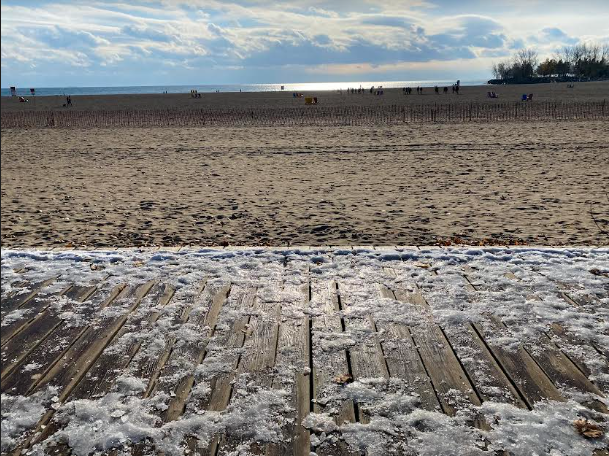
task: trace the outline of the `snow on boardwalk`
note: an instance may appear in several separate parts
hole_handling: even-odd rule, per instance
[[[609,381],[609,249],[495,248],[416,249],[406,248],[332,248],[43,251],[2,250],[2,452],[12,454],[134,454],[405,455],[575,455],[606,454]],[[573,424],[578,418],[600,426],[600,437],[583,436]]]

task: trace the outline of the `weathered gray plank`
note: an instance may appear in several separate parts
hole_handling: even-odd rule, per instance
[[[39,380],[63,355],[84,332],[88,327],[71,326],[66,328],[64,322],[23,357],[19,361],[2,379],[2,392],[6,393],[23,395],[30,391]],[[124,288],[120,286],[111,291],[108,296],[104,298],[103,294],[96,294],[92,298],[94,302],[99,299],[99,305],[100,309],[112,303]]]
[[[95,328],[89,327],[84,333],[42,377],[30,390],[30,392],[41,388],[48,384],[56,385],[61,392],[58,396],[60,402],[65,401],[73,389],[79,382],[106,347],[113,339],[125,323],[130,313],[134,311],[151,288],[155,282],[151,281],[145,283],[130,291],[120,298],[129,304],[124,313],[119,316],[107,318],[102,324]]]
[[[259,300],[255,301],[257,314],[252,316],[249,323],[248,336],[243,347],[244,350],[234,376],[236,382],[247,380],[249,388],[262,388],[267,389],[272,387],[273,377],[273,368],[275,364],[277,343],[279,332],[279,324],[281,312],[281,302]],[[242,443],[242,438],[229,434],[223,434],[214,439],[206,450],[201,454],[218,455],[228,454]],[[254,451],[262,451],[259,445],[255,443],[251,446]],[[233,400],[232,391],[229,402]],[[224,405],[219,403],[216,407]]]
[[[432,411],[440,408],[440,404],[413,339],[410,329],[405,325],[393,323],[377,323],[377,327],[385,331],[384,337],[383,348],[389,370],[391,376],[405,380],[416,394],[420,397],[422,408]],[[393,291],[380,284],[379,289],[381,297],[392,299],[398,299]],[[404,313],[415,312],[416,308],[411,305],[400,293],[401,300],[404,304]]]
[[[493,338],[490,336],[507,332],[498,321],[492,319],[484,324],[476,323],[472,325],[481,338],[490,349],[504,372],[508,375],[511,381],[519,390],[528,407],[532,408],[537,401],[548,400],[565,401],[554,385],[529,354],[522,346],[515,351],[511,351],[498,344],[492,343]]]
[[[56,331],[34,350],[21,364],[26,365],[30,362],[42,362],[36,369],[29,369],[35,373],[24,374],[17,369],[2,382],[7,385],[6,390],[14,394],[25,394],[34,390],[40,380],[58,364],[75,345],[91,328],[91,323],[83,327],[74,326]],[[36,424],[35,428],[28,432],[20,444],[12,453],[16,455],[22,453],[33,444],[45,440],[48,436],[46,427],[55,413],[55,409],[49,409]],[[113,304],[119,299],[129,294],[129,289],[122,284],[113,288],[108,295],[100,300],[99,307],[101,309]],[[47,356],[58,346],[63,347],[62,340],[70,341],[58,356]],[[61,400],[65,400],[68,394],[62,394]],[[64,390],[65,393],[70,393]]]
[[[42,290],[54,282],[58,277],[54,277],[34,284],[29,287],[29,291],[21,293],[12,293],[8,296],[2,299],[0,305],[1,319],[4,320],[5,316],[12,311],[21,307],[30,301]],[[26,286],[25,281],[21,285]]]
[[[3,379],[8,375],[41,343],[63,324],[64,320],[52,310],[47,308],[40,313],[2,347],[2,371],[1,378]],[[64,295],[70,300],[68,306],[62,310],[69,311],[73,302],[85,302],[94,292],[97,287],[73,287]]]
[[[130,314],[126,324],[122,327],[113,340],[99,357],[70,395],[70,399],[82,399],[102,396],[107,393],[120,375],[138,353],[142,343],[139,338],[134,339],[120,354],[112,350],[113,346],[120,343],[122,337],[134,328],[140,331],[147,331],[158,319],[160,314],[157,310],[148,314]],[[173,286],[165,284],[155,284],[146,297],[154,306],[165,307],[171,300],[176,290]]]
[[[172,336],[166,340],[164,349],[158,357],[136,356],[132,359],[129,365],[129,369],[132,376],[139,378],[148,380],[148,385],[143,397],[148,397],[152,392],[156,384],[157,379],[172,351],[177,338]],[[205,299],[202,293],[208,283],[205,279],[198,284],[194,293],[182,300],[181,312],[173,316],[171,326],[180,325],[187,322],[193,309],[204,306]]]
[[[237,349],[242,348],[251,331],[249,324],[252,317],[247,313],[256,306],[256,295],[257,289],[250,287],[244,290],[236,285],[229,298],[231,306],[247,314],[232,322],[225,316],[221,314],[220,321],[225,324],[232,323],[229,331],[222,335],[218,335],[218,340],[213,345],[224,346],[230,349]],[[196,404],[197,409],[216,411],[225,410],[230,400],[236,372],[243,356],[235,350],[229,350],[225,355],[227,362],[231,367],[231,372],[217,375],[210,379],[210,385],[211,393]],[[220,441],[220,436],[212,437],[211,445],[202,444],[194,438],[188,439],[188,447],[194,453],[202,455],[210,455],[210,450],[215,452]],[[205,367],[207,356],[201,363]]]
[[[165,422],[172,421],[178,418],[183,412],[186,400],[194,383],[194,370],[204,358],[209,337],[213,336],[220,311],[230,292],[230,282],[217,288],[210,286],[210,296],[211,301],[208,309],[203,318],[189,319],[188,321],[200,326],[203,331],[201,342],[183,344],[173,350],[172,354],[161,375],[168,378],[175,377],[175,373],[181,369],[185,361],[192,366],[191,373],[180,379],[176,386],[166,381],[161,384],[157,383],[155,391],[162,386],[163,390],[173,394],[168,406],[162,417]],[[173,362],[178,358],[178,364]]]
[[[7,324],[7,319],[4,320],[2,328],[2,341],[0,345],[4,347],[10,340],[36,320],[40,313],[50,306],[58,296],[62,296],[68,293],[72,287],[69,285],[56,293],[52,293],[48,295],[38,296],[40,294],[39,290],[31,299],[28,299],[17,308],[24,313]]]
[[[310,432],[301,424],[310,411],[311,401],[311,378],[312,372],[306,370],[311,365],[310,354],[310,328],[311,320],[309,316],[295,317],[291,316],[282,316],[282,322],[279,329],[275,367],[279,370],[297,366],[298,370],[294,374],[294,378],[283,379],[276,374],[273,378],[272,388],[290,390],[290,405],[294,410],[285,417],[293,421],[284,427],[283,432],[284,438],[282,443],[270,443],[266,445],[265,454],[269,456],[281,456],[285,455],[304,456],[310,456]],[[306,311],[309,304],[309,283],[298,286],[301,297],[298,301],[302,310]],[[286,285],[287,289],[294,285]]]
[[[334,407],[337,404],[326,404],[324,396],[336,394],[345,385],[341,377],[351,377],[352,373],[350,369],[350,355],[348,349],[331,349],[326,352],[323,347],[323,339],[331,339],[338,334],[345,334],[345,323],[341,314],[341,305],[338,298],[336,282],[317,279],[312,279],[311,285],[312,339],[313,367],[312,372],[313,378],[313,394],[315,401],[313,409],[317,413],[323,413],[327,405]],[[354,423],[356,419],[353,401],[347,399],[338,405],[338,412],[334,418],[337,425],[348,423]],[[330,449],[325,446],[316,450],[317,454],[352,454],[343,442],[336,445],[332,445]]]
[[[345,282],[337,282],[337,289],[343,308],[346,312],[344,319],[346,328],[349,332],[356,332],[360,334],[364,337],[364,341],[351,348],[350,355],[352,373],[354,379],[371,378],[382,378],[389,379],[389,373],[376,330],[375,324],[370,315],[363,318],[348,315],[349,306],[353,303],[353,296],[357,292],[352,284]],[[355,404],[356,414],[356,418],[361,422],[365,424],[369,422],[370,418],[368,414],[365,410],[361,409],[359,404]]]

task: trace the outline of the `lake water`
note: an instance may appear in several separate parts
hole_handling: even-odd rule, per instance
[[[73,87],[35,88],[35,95],[40,96],[65,95],[97,95],[120,94],[151,94],[168,92],[169,93],[188,93],[194,89],[202,93],[225,92],[256,92],[281,91],[282,84],[285,92],[302,91],[318,91],[333,90],[362,87],[368,89],[372,86],[388,88],[416,87],[449,86],[457,81],[436,80],[438,81],[371,81],[349,82],[305,83],[259,84],[196,85],[136,86],[96,87]],[[30,87],[17,87],[17,96],[31,96]],[[461,81],[461,85],[484,85],[486,81],[479,80],[477,81]],[[1,88],[1,96],[10,96],[10,88]]]

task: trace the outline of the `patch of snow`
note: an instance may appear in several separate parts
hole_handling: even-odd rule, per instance
[[[16,396],[5,394],[1,394],[1,448],[3,452],[8,451],[15,447],[20,441],[23,432],[34,427],[47,410],[56,392],[55,388],[49,388],[27,397],[23,396]]]

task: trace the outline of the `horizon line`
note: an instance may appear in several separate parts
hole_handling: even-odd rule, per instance
[[[406,82],[410,83],[423,82],[446,82],[457,81],[453,79],[423,79],[411,80],[402,79],[398,80],[384,80],[366,81],[362,80],[356,81],[345,81],[289,82],[279,82],[275,83],[269,82],[259,83],[198,83],[176,84],[145,84],[135,85],[131,84],[127,85],[91,85],[83,86],[77,85],[55,86],[45,86],[17,85],[4,87],[0,86],[0,89],[5,89],[9,90],[11,87],[22,88],[36,88],[45,89],[68,88],[107,88],[134,87],[172,87],[195,86],[228,86],[251,85],[285,85],[308,84],[338,84],[379,83],[387,83]],[[479,82],[486,81],[489,79],[464,79],[460,82]]]

